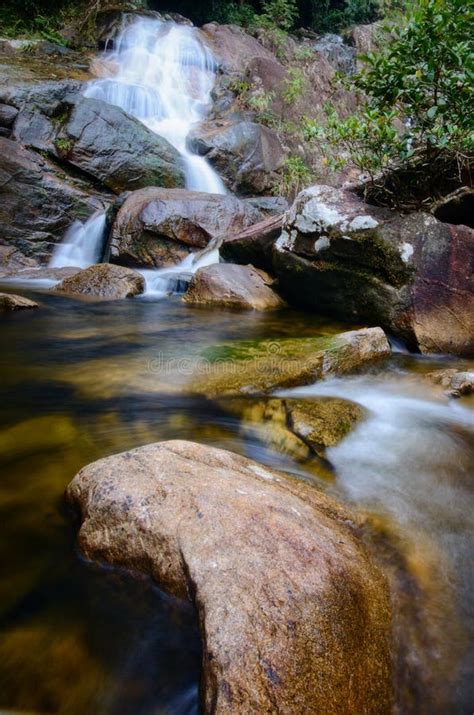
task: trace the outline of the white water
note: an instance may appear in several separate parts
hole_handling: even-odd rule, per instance
[[[222,194],[226,192],[223,182],[204,158],[193,154],[187,149],[186,140],[193,125],[205,117],[211,101],[210,95],[215,81],[215,62],[211,53],[201,41],[196,28],[169,22],[163,22],[155,18],[125,15],[121,31],[115,41],[115,50],[104,54],[100,66],[104,77],[90,82],[85,92],[85,96],[102,100],[120,107],[143,123],[157,134],[167,139],[182,155],[186,170],[186,187],[191,190]]]
[[[106,223],[106,216],[104,212],[97,212],[90,217],[86,222],[75,221],[67,231],[63,240],[55,249],[49,263],[49,267],[55,268],[64,267],[72,267],[85,268],[100,261],[103,251],[104,235]]]

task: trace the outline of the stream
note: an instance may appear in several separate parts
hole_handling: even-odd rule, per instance
[[[189,439],[239,452],[262,462],[317,481],[318,488],[390,522],[400,532],[416,569],[424,568],[432,588],[442,595],[441,634],[456,673],[449,691],[449,712],[470,712],[473,669],[466,642],[474,636],[472,492],[474,409],[473,400],[450,401],[421,374],[434,369],[463,362],[397,353],[368,373],[294,390],[309,400],[317,394],[344,396],[360,403],[367,411],[367,419],[328,454],[335,474],[316,478],[314,470],[268,448],[254,433],[242,432],[237,418],[215,403],[186,394],[185,384],[196,362],[209,348],[231,341],[324,334],[340,331],[344,327],[295,310],[269,314],[252,312],[239,315],[216,309],[210,311],[186,306],[178,296],[159,301],[139,299],[107,303],[79,301],[45,293],[30,294],[42,302],[41,310],[3,317],[2,330],[0,425],[2,560],[0,668],[0,707],[6,711],[67,714],[164,713],[179,715],[197,712],[200,647],[193,609],[166,597],[148,581],[83,563],[74,547],[75,528],[61,498],[65,487],[79,469],[92,460],[150,442],[171,438]]]

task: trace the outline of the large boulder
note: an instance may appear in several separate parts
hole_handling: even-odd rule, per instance
[[[474,349],[474,294],[472,280],[474,264],[474,231],[468,227],[445,224],[425,213],[405,215],[368,205],[353,193],[324,186],[315,186],[300,193],[286,217],[282,234],[273,246],[274,269],[290,302],[351,322],[362,321],[381,326],[424,352],[471,353]]]
[[[158,136],[144,125],[118,107],[99,100],[77,96],[67,96],[51,116],[34,105],[28,105],[18,113],[13,130],[14,138],[29,147],[50,153],[54,158],[81,170],[117,193],[150,185],[169,187],[182,187],[185,181],[181,157],[168,141]]]
[[[272,279],[262,271],[256,270],[252,265],[246,266],[219,263],[198,269],[191,281],[184,297],[185,302],[195,305],[208,306],[220,306],[238,309],[270,310],[284,307],[285,303],[271,287]]]
[[[204,44],[210,47],[220,66],[222,71],[240,73],[249,60],[255,57],[260,57],[272,60],[274,57],[271,51],[267,49],[256,39],[235,25],[220,25],[216,23],[210,23],[203,26],[200,31]]]
[[[216,169],[231,191],[243,195],[263,194],[273,188],[278,177],[276,173],[283,165],[286,155],[277,133],[265,126],[249,121],[218,122],[205,122],[192,129],[188,139],[188,143],[193,152],[206,156],[212,166]]]
[[[248,203],[231,196],[216,195],[176,189],[169,190],[150,187],[130,194],[124,202],[117,215],[113,228],[111,240],[111,260],[117,263],[133,266],[160,267],[176,264],[190,253],[201,250],[207,246],[211,240],[236,233],[260,220],[261,215],[260,211]]]
[[[143,293],[145,286],[145,281],[141,274],[128,268],[104,263],[91,266],[65,278],[55,289],[60,292],[107,299],[111,300],[127,298]]]
[[[104,210],[110,202],[110,198],[93,189],[91,185],[82,180],[65,176],[63,172],[43,157],[22,147],[19,143],[0,137],[0,184],[2,197],[0,203],[0,244],[17,249],[23,255],[43,262],[48,259],[56,243],[62,240],[65,232],[75,220],[84,220],[98,210]],[[19,262],[19,253],[10,256],[17,266]]]
[[[215,714],[280,712],[295,715],[314,713],[358,715],[363,712],[389,715],[392,703],[390,638],[391,622],[389,599],[384,578],[369,558],[350,513],[311,486],[231,452],[179,440],[149,445],[95,462],[82,469],[67,489],[68,499],[79,508],[82,522],[78,543],[86,558],[147,573],[170,595],[192,600],[196,606],[203,646],[201,693],[203,713]]]
[[[379,328],[369,328],[333,335],[293,339],[287,338],[276,340],[267,339],[228,343],[215,346],[196,366],[196,370],[191,376],[187,388],[189,392],[203,394],[211,398],[220,396],[268,394],[279,388],[293,387],[312,383],[325,377],[346,374],[390,354],[390,347],[384,332]]]

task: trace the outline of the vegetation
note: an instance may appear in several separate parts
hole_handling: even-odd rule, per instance
[[[405,205],[410,195],[417,194],[429,202],[446,188],[461,183],[472,183],[471,172],[474,154],[474,123],[472,113],[474,98],[473,34],[474,12],[466,0],[421,0],[410,12],[404,26],[390,29],[391,39],[379,53],[366,56],[366,68],[352,79],[352,87],[366,98],[359,111],[343,120],[331,108],[327,108],[327,123],[323,130],[307,123],[306,131],[319,139],[324,136],[330,145],[338,149],[339,155],[334,163],[336,169],[349,161],[369,176],[369,191],[383,203]]]
[[[292,199],[305,187],[311,184],[313,180],[313,174],[310,168],[300,156],[294,155],[286,159],[280,172],[280,178],[278,183],[274,188],[275,195],[282,195]]]

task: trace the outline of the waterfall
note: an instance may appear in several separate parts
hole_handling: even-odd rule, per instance
[[[86,222],[75,221],[67,231],[63,240],[55,249],[49,263],[49,267],[55,268],[64,267],[71,267],[85,268],[100,261],[102,257],[104,235],[106,223],[106,214],[103,212],[96,212]]]
[[[183,157],[186,174],[186,187],[191,190],[222,194],[226,192],[223,182],[204,157],[193,154],[188,150],[186,141],[191,127],[205,117],[211,100],[211,91],[215,81],[216,63],[210,51],[201,41],[196,28],[171,22],[164,22],[156,18],[125,15],[121,31],[116,39],[113,52],[105,52],[100,62],[102,78],[90,82],[85,92],[86,97],[95,98],[120,107],[129,114],[142,122],[155,133],[167,139]]]

